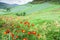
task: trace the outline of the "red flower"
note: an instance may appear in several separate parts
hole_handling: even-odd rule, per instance
[[[30,33],[32,32],[28,32],[28,35],[32,34]]]
[[[7,32],[4,32],[4,34],[7,34]]]
[[[22,30],[23,33],[25,33],[25,30]]]
[[[23,38],[23,40],[29,40],[27,38]]]
[[[16,38],[19,38],[19,36],[16,36]]]
[[[14,38],[14,34],[12,33],[11,32],[11,37]]]
[[[7,34],[11,31],[9,29],[5,31],[4,34]]]
[[[36,35],[36,33],[37,32],[33,31],[32,34]]]
[[[26,25],[28,25],[31,24],[27,21],[23,23]]]

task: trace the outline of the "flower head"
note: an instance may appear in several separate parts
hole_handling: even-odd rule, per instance
[[[21,31],[24,33],[27,31],[23,30]]]
[[[23,38],[23,40],[29,40],[27,38]]]
[[[4,33],[4,34],[8,34],[10,31],[8,28]]]
[[[37,32],[33,31],[32,34],[36,35],[36,33]]]
[[[28,32],[28,35],[32,34],[30,33],[32,32]]]
[[[19,38],[19,36],[16,36],[16,38]]]
[[[14,34],[12,33],[11,32],[11,37],[14,38]]]
[[[28,25],[31,24],[27,21],[23,23],[26,25]]]
[[[7,34],[7,32],[4,32],[4,34]]]

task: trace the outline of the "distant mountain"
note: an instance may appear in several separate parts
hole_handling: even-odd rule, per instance
[[[9,4],[1,2],[0,3],[0,9],[4,9],[14,7],[19,5],[17,4]]]

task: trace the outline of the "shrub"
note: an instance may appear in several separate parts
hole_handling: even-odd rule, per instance
[[[20,13],[16,13],[17,16],[21,16],[23,14]]]
[[[27,14],[24,12],[22,13],[16,13],[17,16],[25,16]]]
[[[27,13],[23,12],[23,16],[27,15],[25,14]]]

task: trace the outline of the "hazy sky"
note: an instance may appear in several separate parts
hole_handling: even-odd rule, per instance
[[[34,0],[0,0],[0,2],[2,2],[10,4],[19,4],[20,5],[25,4],[29,2],[32,2]]]

